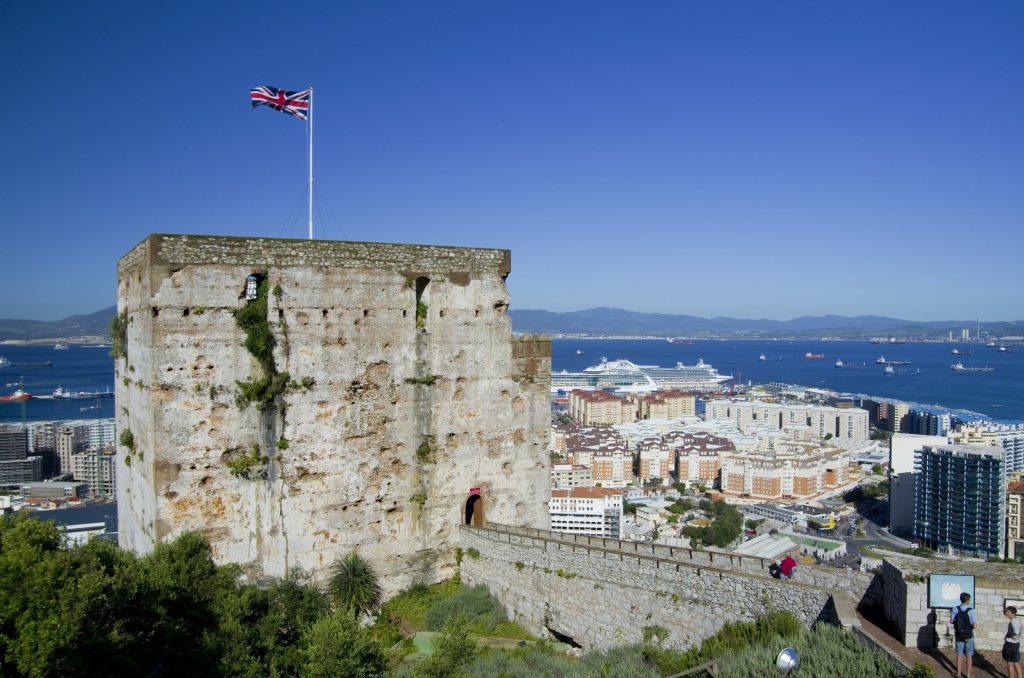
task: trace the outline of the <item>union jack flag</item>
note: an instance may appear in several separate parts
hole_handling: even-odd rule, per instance
[[[250,90],[251,105],[253,109],[260,105],[264,105],[286,113],[302,120],[308,120],[309,103],[311,91],[307,90],[298,92],[282,90],[274,87],[266,86],[261,86]]]

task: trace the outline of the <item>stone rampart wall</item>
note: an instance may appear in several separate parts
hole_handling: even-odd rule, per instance
[[[646,542],[627,541],[553,532],[520,526],[491,525],[496,529],[518,535],[561,541],[582,546],[589,546],[666,560],[678,561],[692,566],[719,569],[761,577],[769,577],[768,568],[775,561],[736,554],[659,545]],[[844,594],[855,603],[874,604],[879,593],[872,585],[874,575],[849,568],[832,568],[821,566],[799,566],[795,580],[801,583]]]
[[[689,550],[673,549],[673,558],[660,558],[638,549],[635,553],[490,529],[460,528],[459,541],[467,554],[462,561],[462,580],[469,584],[485,584],[502,603],[512,618],[533,632],[543,634],[548,630],[571,637],[586,648],[606,648],[642,641],[643,626],[660,625],[670,630],[667,646],[686,648],[717,632],[727,621],[751,620],[771,610],[791,610],[806,626],[819,619],[834,623],[839,622],[831,590],[794,581],[783,581],[743,573],[740,567],[727,568],[728,559],[718,560],[719,567],[688,559]]]

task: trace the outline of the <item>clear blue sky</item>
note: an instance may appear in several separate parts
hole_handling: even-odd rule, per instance
[[[0,2],[0,52],[9,101],[0,111],[0,246],[4,286],[0,316],[51,319],[113,304],[116,259],[150,232],[304,237],[304,220],[287,219],[305,184],[304,124],[270,109],[249,110],[248,89],[261,83],[297,89],[316,84],[316,181],[345,231],[326,212],[322,237],[502,247],[513,250],[512,307],[564,310],[604,306],[695,315],[786,318],[808,314],[881,314],[914,319],[1023,319],[1024,111],[1024,3],[1020,2],[515,2],[35,2]]]

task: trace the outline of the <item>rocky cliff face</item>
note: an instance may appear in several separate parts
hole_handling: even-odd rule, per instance
[[[123,356],[118,359],[117,418],[122,440],[119,472],[119,516],[122,546],[143,551],[188,529],[206,533],[219,561],[242,563],[253,576],[282,574],[296,565],[323,578],[335,557],[355,548],[379,570],[387,593],[419,580],[436,581],[452,568],[455,528],[467,519],[467,500],[476,514],[507,523],[546,526],[548,395],[551,344],[543,339],[513,339],[507,313],[508,251],[362,243],[153,235],[124,256],[118,264],[118,309],[123,329]]]

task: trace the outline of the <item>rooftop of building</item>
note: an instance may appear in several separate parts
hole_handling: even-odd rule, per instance
[[[1003,448],[981,445],[948,444],[946,445],[924,445],[923,448],[930,450],[934,453],[945,454],[962,457],[967,456],[994,457],[1002,458],[1006,456]]]
[[[573,498],[596,499],[612,496],[621,496],[625,490],[621,489],[598,487],[579,487],[562,490],[556,489],[551,490],[551,498]]]

